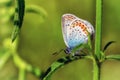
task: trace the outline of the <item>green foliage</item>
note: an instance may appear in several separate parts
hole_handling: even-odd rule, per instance
[[[47,16],[47,13],[42,7],[34,5],[28,5],[27,4],[26,9],[25,11],[29,13],[34,13],[40,15],[44,20]]]
[[[12,36],[12,41],[13,43],[16,38],[19,32],[23,22],[24,14],[25,10],[24,12],[25,8],[25,1],[23,0],[14,0],[16,1],[15,5],[16,4],[15,10],[14,21],[14,30]]]
[[[8,5],[11,4],[12,1],[10,0],[1,0],[0,2],[0,6],[4,5]]]
[[[35,67],[34,67],[30,64],[29,64],[19,56],[17,51],[18,43],[18,39],[15,41],[14,41],[19,33],[22,26],[23,21],[25,12],[25,1],[23,0],[15,0],[15,9],[13,9],[11,10],[9,16],[8,14],[6,15],[8,20],[11,21],[11,20],[14,15],[14,28],[12,36],[12,42],[13,42],[15,43],[11,43],[11,41],[8,37],[8,39],[4,39],[3,41],[3,45],[2,47],[4,48],[0,48],[0,70],[2,69],[11,56],[12,56],[13,60],[13,61],[15,65],[19,70],[18,80],[25,80],[26,78],[26,71],[29,72],[33,73],[34,75],[39,76],[41,75],[41,70],[39,68]],[[39,9],[39,6],[34,6],[33,4],[30,8],[30,6],[27,7],[26,12],[32,12],[36,14],[38,14],[45,19],[47,13],[44,9],[43,10],[41,6]],[[11,7],[13,5],[9,5],[13,3],[13,0],[3,0],[1,1],[0,2],[0,6],[5,5],[6,5],[8,6],[4,9],[8,9],[7,7]]]
[[[51,77],[54,72],[55,74],[55,70],[56,71],[67,64],[77,60],[79,59],[86,58],[90,58],[90,56],[67,56],[62,58],[61,58],[54,62],[46,71],[46,72],[43,73],[43,75],[41,75],[41,80],[50,80]]]
[[[5,15],[5,18],[7,15],[7,20],[11,21],[13,20],[14,24],[14,28],[12,36],[12,42],[14,42],[15,43],[11,43],[11,39],[5,39],[3,42],[3,48],[0,48],[0,70],[2,69],[10,57],[12,56],[13,61],[15,65],[18,69],[19,71],[18,76],[18,80],[25,80],[26,78],[26,72],[29,72],[33,74],[37,77],[40,77],[41,79],[42,80],[50,80],[52,75],[53,74],[59,69],[62,67],[63,67],[69,63],[70,63],[79,59],[89,59],[93,61],[93,80],[100,80],[100,76],[101,70],[100,72],[101,64],[102,63],[106,60],[112,59],[116,60],[120,60],[120,55],[105,55],[105,52],[109,46],[113,43],[115,42],[113,41],[111,41],[106,44],[102,52],[101,47],[101,33],[102,15],[102,0],[96,0],[96,19],[95,42],[95,46],[93,49],[92,44],[90,37],[89,35],[88,42],[87,44],[82,44],[75,47],[72,51],[72,55],[67,55],[69,56],[63,57],[61,58],[56,61],[53,62],[45,72],[40,69],[39,68],[32,65],[28,63],[19,56],[18,53],[17,48],[18,50],[18,43],[19,39],[16,39],[20,32],[20,30],[22,26],[24,19],[24,14],[28,13],[32,13],[36,14],[40,16],[44,19],[46,19],[47,15],[48,15],[45,9],[43,9],[43,7],[38,6],[31,4],[33,5],[27,5],[25,4],[25,0],[15,0],[15,9],[11,9],[9,14]],[[4,9],[8,9],[13,3],[13,0],[1,0],[0,2],[0,6],[4,5],[7,7]],[[74,55],[74,54],[77,50],[81,49],[84,48],[87,50],[87,54],[84,53],[84,55]],[[59,53],[64,50],[63,49],[58,52]],[[53,24],[57,21],[54,21],[52,25],[55,25]],[[13,18],[14,15],[14,20],[11,18]],[[94,52],[93,50],[94,48]]]
[[[108,47],[113,43],[115,43],[115,41],[111,41],[109,42],[104,46],[103,51],[104,53],[105,49],[106,51]]]
[[[25,1],[23,0],[16,0],[16,5],[14,17],[14,29],[12,35],[12,41],[13,43],[19,33],[23,23],[24,15],[25,12],[38,14],[39,15],[44,19],[46,18],[47,14],[47,12],[41,7],[33,5],[27,5],[25,9]]]
[[[111,41],[106,44],[102,52],[101,49],[101,32],[102,16],[102,0],[96,0],[96,28],[95,32],[96,30],[95,39],[95,49],[94,54],[93,54],[91,42],[90,38],[89,36],[88,43],[89,44],[83,44],[79,45],[72,50],[73,55],[77,50],[79,50],[81,48],[85,48],[85,46],[90,54],[87,55],[87,56],[89,55],[89,57],[87,57],[93,61],[93,80],[100,80],[100,71],[101,73],[100,69],[101,63],[105,61],[107,59],[113,59],[118,60],[120,59],[120,55],[113,55],[105,56],[105,53],[104,52],[108,47],[109,46],[113,43],[115,42],[113,41]],[[56,71],[54,70],[56,70],[62,66],[66,65],[65,64],[64,59],[60,58],[62,59],[57,60],[57,62],[55,62],[50,66],[52,67],[49,67],[47,71],[46,71],[44,76],[42,77],[45,77],[41,79],[44,80],[50,80],[51,75]],[[65,59],[69,61],[68,62],[74,61],[74,59],[73,60],[69,58]],[[86,55],[83,56],[85,57],[83,57],[80,55],[79,54],[80,59],[81,57],[84,58],[84,60]],[[60,62],[63,64],[59,64],[59,60]],[[77,56],[72,56],[75,58]],[[53,66],[53,65],[57,65],[58,66]]]
[[[120,60],[120,55],[110,55],[106,56],[106,59],[109,59]]]

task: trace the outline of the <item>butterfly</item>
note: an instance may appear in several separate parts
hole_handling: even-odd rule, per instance
[[[61,20],[62,26],[62,32],[64,41],[67,47],[65,50],[65,53],[69,53],[67,54],[71,53],[72,49],[81,44],[87,43],[88,41],[88,37],[89,33],[91,35],[93,35],[95,31],[94,32],[94,28],[91,23],[87,21],[77,17],[78,16],[76,16],[72,14],[63,14],[62,17],[62,22]]]

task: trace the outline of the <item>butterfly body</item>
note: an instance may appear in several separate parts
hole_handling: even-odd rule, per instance
[[[92,25],[87,21],[79,18],[72,14],[64,14],[62,17],[62,30],[64,41],[67,47],[66,51],[65,49],[66,53],[71,53],[71,50],[75,47],[81,44],[87,43],[88,39],[88,35],[90,34],[91,36],[94,32],[94,29]]]

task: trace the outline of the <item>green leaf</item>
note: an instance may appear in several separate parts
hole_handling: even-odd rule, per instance
[[[20,32],[20,28],[18,26],[14,26],[14,29],[12,35],[12,41],[13,43],[19,33]]]
[[[115,41],[110,41],[104,46],[103,51],[104,53],[105,49],[106,51],[108,47],[113,43],[115,43]]]
[[[45,9],[42,8],[42,7],[34,5],[28,5],[27,4],[26,9],[25,11],[31,13],[35,13],[39,15],[44,19],[45,19],[47,15],[47,11],[46,13]]]
[[[27,71],[32,73],[33,74],[37,77],[41,76],[42,72],[38,67],[34,67],[30,64],[28,64],[26,68]]]
[[[120,55],[110,55],[106,56],[106,59],[111,59],[120,60]]]
[[[68,56],[61,58],[54,62],[46,71],[40,78],[42,79],[40,80],[50,80],[52,74],[60,68],[73,61],[83,58],[87,58],[91,59],[91,57],[89,56]]]
[[[15,12],[14,19],[14,28],[12,36],[12,42],[14,42],[14,40],[15,40],[17,36],[20,31],[20,29],[22,26],[24,16],[25,2],[24,0],[15,0],[16,2]]]
[[[13,1],[11,0],[0,0],[0,7],[2,5],[6,5],[11,3]]]

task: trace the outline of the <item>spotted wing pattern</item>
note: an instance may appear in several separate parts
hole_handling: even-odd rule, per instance
[[[87,21],[79,18],[72,14],[64,14],[62,17],[62,29],[64,41],[66,45],[68,48],[72,48],[83,43],[86,43],[88,39],[88,35],[89,33],[92,34],[94,33],[94,29],[92,25]]]

